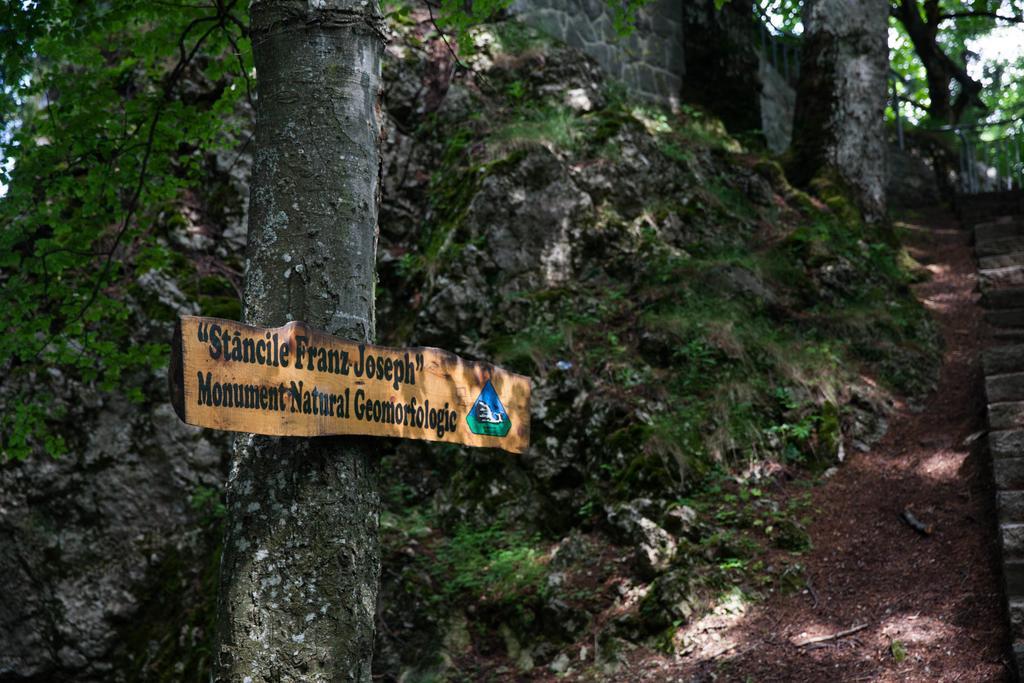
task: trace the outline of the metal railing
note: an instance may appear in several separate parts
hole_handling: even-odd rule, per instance
[[[759,5],[754,3],[754,17],[760,42],[761,53],[771,66],[791,85],[795,88],[799,79],[800,67],[801,40],[799,36],[781,31],[774,26]]]
[[[1019,189],[1024,187],[1024,133],[1021,129],[1024,119],[1012,119],[1000,121],[971,124],[957,124],[919,129],[926,131],[950,134],[955,137],[958,151],[957,185],[961,193],[970,194],[994,191]],[[904,123],[900,108],[900,102],[914,102],[898,92],[897,85],[901,84],[906,92],[921,84],[890,69],[890,105],[894,113],[899,149],[904,150]],[[996,131],[995,136],[986,136],[986,131]],[[1007,132],[1007,126],[1016,126],[1016,130]]]
[[[991,123],[975,126],[949,126],[960,141],[960,192],[967,194],[973,194],[992,191],[1021,189],[1024,185],[1024,155],[1021,148],[1024,143],[1024,138],[1019,131],[989,140],[982,139],[982,130],[993,127]]]

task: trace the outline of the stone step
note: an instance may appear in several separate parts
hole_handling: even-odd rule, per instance
[[[988,406],[988,425],[991,430],[996,430],[1019,429],[1024,428],[1024,402],[1017,401],[1013,402],[993,403]]]
[[[979,258],[1019,252],[1024,252],[1024,237],[1009,237],[980,242],[975,243],[975,253]]]
[[[1005,253],[992,256],[978,258],[978,267],[983,270],[1024,265],[1024,253],[1018,252],[1013,253]]]
[[[1008,523],[999,525],[999,532],[1002,546],[1004,563],[1008,560],[1020,560],[1024,559],[1024,523]]]
[[[1012,636],[1015,641],[1024,638],[1024,596],[1017,598],[1010,597],[1011,593],[1007,592],[1007,604]]]
[[[1024,308],[992,311],[986,311],[984,315],[986,322],[995,327],[1004,328],[1024,328]]]
[[[986,374],[985,385],[986,396],[989,403],[997,403],[1017,401],[1024,401],[1024,372],[1014,372],[1005,374]]]
[[[983,291],[994,289],[1018,286],[1024,286],[1024,267],[1020,266],[1009,266],[1009,267],[986,269],[979,270],[978,275],[979,283]]]
[[[1013,203],[998,203],[962,211],[959,216],[962,222],[966,225],[975,225],[981,223],[1004,219],[1014,219],[1022,214],[1021,207]]]
[[[1004,343],[1017,343],[1024,342],[1024,329],[1016,328],[998,328],[993,331],[991,336],[997,341]]]
[[[1024,491],[997,491],[997,501],[998,518],[1000,523],[1024,523]],[[1020,573],[1016,587],[1012,594],[1018,595],[1024,599],[1024,562],[1019,569]]]
[[[993,468],[993,475],[997,489],[1007,491],[1024,489],[1024,458],[1006,458],[1008,459],[993,460],[992,464]]]
[[[1024,237],[1024,222],[1018,221],[1011,222],[985,222],[977,224],[974,228],[975,240],[976,244],[987,244],[999,240]]]
[[[1020,191],[1008,191],[1003,190],[997,191],[957,196],[955,204],[961,218],[966,220],[978,216],[1022,213],[1024,196]]]
[[[1012,373],[1024,373],[1024,344],[993,347],[982,351],[982,364],[984,373],[986,377],[994,375],[1004,375]],[[994,403],[996,399],[988,399]],[[1024,400],[1022,395],[1019,400]]]
[[[989,448],[992,459],[1019,458],[1024,458],[1024,431],[1018,430],[999,430],[990,432],[989,437]]]
[[[980,302],[983,307],[989,309],[1012,309],[1024,307],[1024,287],[1014,288],[1007,288],[987,291],[983,295]]]

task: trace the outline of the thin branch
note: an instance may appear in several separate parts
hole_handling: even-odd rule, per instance
[[[462,62],[449,41],[447,36],[443,30],[439,27],[434,14],[434,7],[430,0],[424,0],[424,3],[428,9],[430,23],[438,33],[445,44],[457,67],[465,71],[469,71],[469,67]]]
[[[939,20],[970,18],[987,18],[1014,23],[1024,23],[1024,17],[1010,16],[1001,15],[995,12],[976,11],[967,11],[963,12],[956,12],[938,15]]]
[[[241,51],[235,38],[227,27],[222,25],[223,31],[225,36],[232,48],[234,55],[239,66],[239,70],[244,80],[246,89],[246,98],[250,106],[255,110],[255,104],[252,96],[253,91],[250,79],[245,67]]]
[[[800,641],[792,642],[795,647],[805,647],[809,645],[843,638],[856,633],[867,628],[869,624],[865,623],[830,635],[809,638]]]
[[[897,99],[902,102],[906,102],[915,108],[921,111],[926,113],[929,111],[927,107],[918,101],[908,97],[898,94]]]

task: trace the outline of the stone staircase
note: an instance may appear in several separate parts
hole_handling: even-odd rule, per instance
[[[1013,659],[1019,676],[1024,670],[1024,192],[1012,191],[962,196],[957,203],[960,217],[965,227],[973,231],[984,315],[994,341],[982,354],[989,430],[988,443],[992,462],[1006,603],[1012,634]]]

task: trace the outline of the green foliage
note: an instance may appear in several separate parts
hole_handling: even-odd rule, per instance
[[[226,507],[221,500],[221,490],[205,486],[198,486],[189,501],[191,508],[201,516],[201,521],[204,526],[215,524],[226,515]]]
[[[613,27],[619,36],[628,36],[635,28],[637,14],[645,5],[649,4],[652,0],[609,0],[609,6],[612,10]]]
[[[572,111],[563,106],[554,106],[542,105],[538,107],[528,106],[523,108],[521,115],[493,131],[488,137],[492,154],[496,157],[504,156],[513,151],[536,145],[559,150],[573,150],[581,136],[584,120],[574,115]],[[510,92],[514,100],[522,99],[522,94],[515,95]],[[513,85],[522,82],[513,80]]]
[[[735,585],[740,578],[751,578],[763,572],[765,566],[759,562],[765,551],[772,549],[782,550],[797,555],[811,549],[811,542],[805,528],[810,507],[810,494],[803,494],[779,501],[756,485],[727,477],[709,480],[699,493],[679,502],[697,510],[700,518],[709,520],[716,530],[701,539],[700,545],[718,559],[716,581],[719,586]],[[731,572],[738,572],[739,576],[731,576]]]
[[[142,397],[138,386],[125,386],[136,370],[150,370],[166,362],[167,348],[140,340],[141,309],[153,295],[137,285],[140,275],[170,266],[170,252],[163,235],[183,193],[203,176],[203,156],[231,142],[231,114],[248,89],[245,77],[252,67],[244,25],[244,7],[154,4],[141,2],[51,2],[9,4],[7,10],[16,29],[0,46],[0,109],[9,125],[0,137],[0,156],[14,159],[13,169],[0,180],[9,187],[0,201],[0,329],[0,367],[8,379],[1,431],[4,458],[22,458],[38,448],[59,456],[64,446],[55,428],[62,416],[54,401],[66,379]],[[211,96],[194,97],[195,87]]]
[[[980,58],[971,50],[973,41],[986,36],[995,29],[1013,24],[995,19],[993,15],[1008,17],[1024,17],[1024,4],[1018,0],[941,0],[934,6],[939,15],[958,15],[953,19],[942,22],[935,38],[935,46],[959,65],[975,62]],[[894,16],[890,21],[890,66],[898,76],[896,88],[901,100],[901,117],[922,126],[945,126],[949,121],[932,119],[927,112],[932,103],[927,83],[927,72],[903,24]],[[1013,61],[986,55],[979,80],[983,87],[981,98],[985,106],[981,108],[975,104],[967,108],[958,123],[969,124],[982,120],[996,121],[1020,116],[1024,107],[1024,92],[1018,85],[1024,74],[1024,60]],[[953,82],[950,92],[954,98],[962,87]],[[923,18],[927,18],[923,3],[918,2]],[[888,114],[891,119],[894,115],[890,106]]]
[[[454,36],[458,43],[458,47],[463,54],[472,54],[475,49],[471,28],[489,20],[497,13],[508,8],[513,0],[475,0],[469,3],[464,0],[440,0],[439,10],[436,17],[437,27],[444,33],[450,36]]]
[[[520,606],[535,598],[542,597],[546,590],[546,559],[540,547],[540,537],[495,524],[482,528],[463,525],[458,527],[434,549],[434,558],[429,563],[429,570],[435,577],[449,599],[465,598],[496,606]]]
[[[457,530],[445,549],[447,561],[452,569],[452,588],[483,597],[489,601],[505,601],[519,597],[528,592],[539,594],[543,592],[546,571],[542,553],[537,549],[538,537],[529,538],[520,533],[507,533],[496,527],[478,530],[463,527]]]

